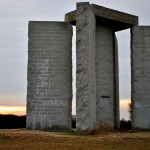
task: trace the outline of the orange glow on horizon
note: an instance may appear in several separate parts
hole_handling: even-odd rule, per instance
[[[131,103],[131,100],[129,99],[121,99],[120,102],[120,108],[125,108],[129,107],[129,103]]]
[[[8,114],[21,115],[25,115],[26,113],[26,107],[24,106],[0,106],[0,114]]]
[[[120,102],[120,119],[125,118],[123,119],[129,120],[130,119],[130,115],[128,109],[129,111],[129,103],[131,103],[131,100],[129,99],[121,99]]]
[[[24,106],[0,106],[0,114],[8,114],[21,115],[25,115],[26,113],[26,107]],[[131,101],[130,99],[121,99],[120,102],[120,108],[121,112],[119,113],[123,114],[127,114],[125,115],[128,116],[128,112],[129,104]],[[76,102],[74,99],[72,102],[72,107],[73,113],[75,116],[76,112]]]

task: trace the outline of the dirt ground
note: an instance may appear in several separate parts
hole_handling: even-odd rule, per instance
[[[12,129],[10,130],[0,130],[0,150],[150,150],[150,132],[130,132],[126,131],[114,132],[102,132],[92,135],[78,135],[71,133],[67,132],[61,133],[63,132],[55,132],[35,131],[31,131],[23,129]]]

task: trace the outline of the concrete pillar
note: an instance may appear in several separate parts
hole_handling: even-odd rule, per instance
[[[27,101],[27,126],[26,124],[27,129],[33,129],[56,130],[71,130],[71,116],[72,94],[72,73],[71,69],[72,69],[71,61],[72,55],[71,57],[72,41],[72,27],[69,23],[59,22],[37,22],[39,21],[34,22],[30,21],[29,24],[29,32],[28,37],[29,35],[28,50],[28,78]]]

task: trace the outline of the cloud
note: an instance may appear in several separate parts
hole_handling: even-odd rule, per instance
[[[6,97],[6,95],[4,96],[0,96],[0,105],[3,106],[17,106],[15,105],[20,106],[25,106],[26,104],[26,95],[21,94],[19,95],[20,94],[16,95],[18,94],[14,95],[9,95],[9,93]]]
[[[119,56],[118,54],[119,62],[119,81],[120,97],[121,99],[126,98],[130,98],[131,88],[131,67],[130,63],[131,65],[130,58],[131,58],[130,55],[131,52],[130,47],[130,31],[128,28],[127,30],[119,31],[121,32],[116,32],[117,37],[118,41],[118,50]]]

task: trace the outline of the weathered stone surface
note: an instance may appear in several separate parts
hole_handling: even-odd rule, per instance
[[[96,81],[95,60],[95,26],[96,28],[95,20],[95,16],[91,7],[89,3],[77,3],[76,25],[76,42],[77,50],[76,48],[77,54],[76,52],[77,60],[76,84],[76,89],[77,93],[76,98],[77,103],[76,105],[77,109],[76,116],[76,124],[77,132],[94,132],[92,131],[96,129]]]
[[[114,128],[116,129],[120,128],[120,105],[119,100],[120,102],[119,93],[119,69],[118,54],[118,41],[116,36],[114,32],[113,39],[114,37],[114,45],[115,43],[114,48],[113,54],[114,60]]]
[[[95,16],[96,16],[96,20],[97,24],[106,25],[111,25],[111,28],[112,27],[114,31],[125,30],[123,29],[131,28],[133,26],[138,25],[138,17],[133,15],[122,12],[107,8],[93,4],[90,6],[92,6]],[[70,12],[65,15],[65,20],[68,22],[72,23],[74,26],[76,23],[76,16],[77,10],[73,10],[75,11]]]
[[[77,10],[75,10],[70,12],[66,14],[65,15],[65,19],[63,19],[67,22],[71,23],[72,25],[76,25],[76,18]]]
[[[135,129],[150,129],[150,26],[136,26],[132,28],[131,39],[131,65],[131,87],[131,91],[132,109],[132,127]]]
[[[101,130],[113,130],[114,128],[114,109],[115,105],[114,100],[114,60],[113,50],[114,48],[113,41],[113,31],[110,27],[99,25],[97,25],[96,30],[96,83],[97,107],[97,121],[98,129]]]
[[[71,128],[71,114],[72,92],[72,77],[71,64],[72,33],[72,27],[68,23],[60,22],[29,22],[29,40],[28,47],[29,45],[28,56],[28,79],[27,102],[27,129],[38,129],[61,130],[67,130]]]

